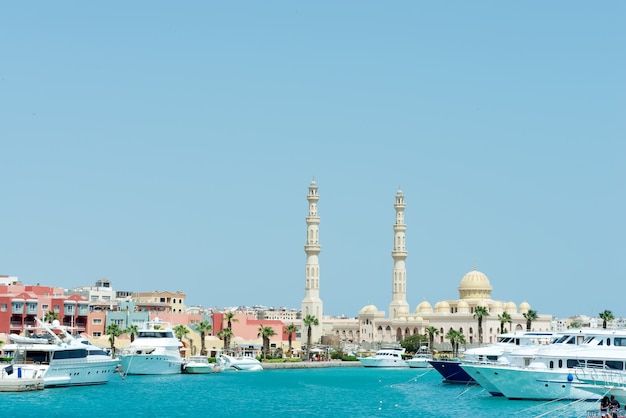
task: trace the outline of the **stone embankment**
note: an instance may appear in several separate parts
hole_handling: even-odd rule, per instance
[[[298,362],[283,362],[279,363],[269,362],[263,362],[262,365],[265,370],[282,369],[293,369],[316,368],[343,367],[362,367],[362,364],[358,361],[342,361],[320,361]]]

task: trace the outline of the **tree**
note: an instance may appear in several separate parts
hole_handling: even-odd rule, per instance
[[[57,313],[51,310],[49,310],[44,316],[43,320],[47,323],[52,323],[53,320],[58,320],[60,319]]]
[[[212,326],[210,325],[208,321],[201,321],[201,322],[197,324],[195,328],[197,332],[201,333],[200,334],[201,340],[201,349],[200,354],[204,356],[206,356],[207,355],[207,351],[205,345],[205,339],[206,333],[211,331],[212,330]]]
[[[526,320],[526,327],[527,331],[531,331],[532,323],[534,321],[538,318],[538,313],[534,310],[529,310],[529,311],[523,314],[523,316]]]
[[[404,339],[400,341],[400,346],[404,348],[408,352],[412,353],[416,353],[420,348],[422,346],[427,342],[428,338],[426,335],[415,334],[410,336],[405,337]]]
[[[138,326],[136,325],[129,325],[124,332],[125,333],[129,335],[131,343],[134,341],[136,335],[138,335]]]
[[[232,331],[232,322],[238,322],[238,318],[235,318],[235,313],[231,312],[226,312],[223,319],[227,321],[227,328],[228,328],[230,332],[225,334],[227,334],[227,337],[225,337],[224,342],[225,347],[231,348],[230,347],[230,341],[234,334]]]
[[[293,335],[297,332],[297,328],[293,323],[286,327],[286,328],[284,332],[288,335],[289,352],[289,356],[291,357],[292,351],[292,343]]]
[[[224,328],[217,333],[217,337],[223,340],[224,342],[224,351],[227,352],[230,348],[230,340],[233,336],[233,334],[230,328]]]
[[[476,306],[474,312],[474,318],[476,318],[478,322],[478,324],[479,344],[483,344],[483,328],[482,326],[483,318],[489,316],[489,313],[486,307],[482,306]]]
[[[614,315],[613,315],[612,311],[608,310],[605,310],[599,314],[599,316],[603,321],[603,329],[606,329],[607,327],[607,323],[615,319]]]
[[[580,321],[576,320],[569,324],[568,328],[576,329],[580,329],[582,327],[582,323]]]
[[[175,325],[173,329],[175,335],[182,343],[182,338],[186,336],[189,332],[189,330],[186,326],[182,325]]]
[[[435,335],[439,334],[439,330],[433,326],[429,326],[425,331],[428,336],[429,340],[429,347],[432,355],[434,352],[434,341]]]
[[[311,347],[312,330],[312,326],[317,326],[319,325],[319,321],[316,317],[311,315],[307,315],[303,320],[303,325],[307,327],[307,360],[309,360],[309,358]]]
[[[512,324],[512,319],[509,313],[507,312],[503,312],[502,314],[498,315],[498,319],[500,323],[501,327],[500,332],[502,333],[506,333],[507,331],[504,327],[506,323]]]
[[[266,326],[265,327],[261,324],[258,330],[257,337],[262,337],[263,343],[263,352],[264,360],[268,359],[267,358],[267,354],[270,348],[270,337],[276,335],[275,331],[272,327]]]
[[[452,347],[452,354],[455,358],[458,354],[458,349],[459,343],[465,343],[465,339],[464,335],[460,332],[453,329],[452,330],[451,328],[445,336],[446,339],[449,339]]]
[[[115,356],[115,352],[116,350],[115,345],[115,341],[116,337],[122,334],[122,331],[117,324],[113,323],[107,326],[105,332],[106,335],[109,335],[109,340],[113,356]]]

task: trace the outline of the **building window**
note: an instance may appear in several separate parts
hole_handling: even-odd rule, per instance
[[[59,313],[60,311],[60,305],[54,305],[54,309],[53,309],[55,313]]]
[[[93,318],[92,320],[92,324],[97,325],[103,324],[102,323],[102,319],[100,318]]]
[[[6,303],[2,303],[0,311],[1,310],[2,312],[6,312],[8,308],[7,304]]]
[[[102,335],[101,332],[93,332],[92,335],[94,337],[100,337]]]

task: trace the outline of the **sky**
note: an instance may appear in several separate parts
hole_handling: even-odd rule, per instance
[[[394,200],[399,187],[406,200],[407,300],[412,312],[420,302],[459,299],[458,284],[474,267],[489,277],[493,300],[527,302],[540,314],[594,316],[606,309],[626,317],[625,213],[626,145],[626,2],[604,1],[499,2],[257,1],[0,2],[0,274],[15,276],[23,283],[74,288],[107,277],[116,291],[184,291],[188,306],[220,307],[261,305],[299,309],[305,293],[307,191],[313,177],[319,187],[320,245],[320,292],[325,314],[354,316],[369,303],[386,312],[391,301]]]

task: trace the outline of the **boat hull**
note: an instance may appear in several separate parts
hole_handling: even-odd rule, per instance
[[[371,357],[364,357],[358,359],[364,367],[394,368],[408,368],[409,366],[405,360],[399,359],[383,359]]]
[[[601,398],[581,388],[586,384],[576,378],[572,371],[566,370],[535,370],[527,368],[463,364],[462,368],[482,386],[487,390],[499,392],[509,399],[540,400],[593,400]]]
[[[461,368],[461,362],[452,360],[432,360],[428,362],[436,371],[440,373],[445,383],[456,383],[460,384],[475,383],[475,380]]]
[[[122,370],[124,375],[158,375],[177,374],[181,373],[183,364],[182,359],[170,357],[163,355],[139,355],[124,355],[120,357]]]

